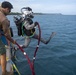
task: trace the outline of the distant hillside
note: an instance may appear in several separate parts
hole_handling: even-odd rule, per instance
[[[60,13],[34,13],[34,15],[48,15],[46,14],[51,15],[63,15]],[[21,13],[17,12],[12,12],[8,15],[21,15]]]
[[[21,13],[16,12],[12,12],[8,15],[21,15]]]
[[[12,12],[8,15],[21,15],[21,13],[16,12]],[[33,13],[36,15],[42,15],[44,13]]]

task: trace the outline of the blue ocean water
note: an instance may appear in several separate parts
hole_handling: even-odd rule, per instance
[[[48,39],[52,32],[56,32],[56,35],[51,39],[50,43],[46,45],[42,43],[40,43],[40,46],[38,51],[37,54],[35,62],[35,71],[36,75],[76,75],[76,45],[75,47],[76,43],[76,15],[35,15],[33,20],[39,22],[41,29],[41,34],[42,36],[45,40]],[[28,64],[26,59],[23,55],[21,51],[17,51],[16,53],[18,60],[16,63],[17,66],[21,74],[22,75],[32,75]],[[17,34],[17,30],[15,24],[13,20],[13,16],[8,16],[9,20],[10,20],[11,26],[13,29],[14,36],[13,39],[18,40],[16,41],[20,44],[24,44],[24,39],[23,37],[19,37]],[[30,44],[28,48],[24,49],[27,53],[27,54],[32,61],[34,50],[35,52],[35,48],[37,44],[37,40],[33,39],[32,39]]]

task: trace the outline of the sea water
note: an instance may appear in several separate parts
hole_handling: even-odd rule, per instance
[[[41,37],[45,39],[46,40],[48,39],[52,32],[56,32],[56,34],[47,45],[46,45],[42,43],[41,42],[36,56],[35,64],[34,62],[35,66],[35,71],[36,75],[76,75],[76,15],[35,15],[33,20],[35,23],[35,21],[39,22],[39,24],[41,28]],[[24,56],[20,50],[16,52],[17,58],[16,64],[21,74],[22,75],[32,75],[29,65],[26,58]],[[13,19],[13,15],[9,16],[8,17],[9,21],[10,19],[11,27],[13,28],[13,32],[14,34],[13,39],[17,40],[18,44],[24,44],[24,38],[17,35],[17,29]],[[37,42],[39,42],[35,39],[31,39],[31,42],[28,48],[24,49],[27,53],[27,54],[31,60],[32,62],[33,55],[36,48]],[[38,29],[37,30],[38,32]]]

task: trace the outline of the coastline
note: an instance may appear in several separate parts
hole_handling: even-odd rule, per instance
[[[60,13],[34,13],[34,15],[63,15]],[[21,13],[17,12],[12,12],[8,15],[21,15]]]

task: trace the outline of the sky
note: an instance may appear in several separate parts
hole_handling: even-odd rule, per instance
[[[76,15],[76,0],[7,0],[8,1],[12,3],[14,8],[12,11],[13,12],[22,12],[20,10],[22,9],[20,8],[27,7],[31,7],[34,13],[60,13],[66,15]],[[0,0],[0,3],[4,1],[6,0],[4,0]]]

